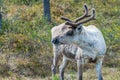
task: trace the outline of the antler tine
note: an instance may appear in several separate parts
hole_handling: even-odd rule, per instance
[[[85,23],[91,20],[95,20],[96,19],[95,16],[96,15],[95,10],[96,9],[92,8],[92,13],[91,17],[86,20],[76,23],[75,27],[76,26],[77,26],[83,23]]]
[[[87,17],[91,16],[88,14],[88,8],[86,4],[84,4],[84,8],[85,12],[82,16],[74,20],[75,23],[81,20],[86,17]]]
[[[65,17],[61,16],[61,19],[69,22],[73,22],[73,21]]]

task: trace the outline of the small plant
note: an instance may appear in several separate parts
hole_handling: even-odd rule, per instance
[[[69,80],[75,80],[74,74],[75,75],[72,71],[70,77],[71,79]]]
[[[52,77],[52,80],[59,80],[59,77],[56,75]]]

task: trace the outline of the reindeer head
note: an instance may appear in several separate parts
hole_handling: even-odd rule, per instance
[[[88,13],[88,9],[85,3],[84,8],[85,12],[82,16],[78,18],[73,21],[67,18],[63,17],[61,17],[61,19],[66,21],[66,22],[57,26],[53,27],[51,31],[52,33],[52,43],[57,45],[60,44],[64,44],[69,43],[67,44],[76,43],[77,44],[79,38],[78,38],[81,34],[85,34],[84,33],[83,25],[82,24],[87,22],[91,20],[94,20],[95,18],[95,9],[92,9],[92,13],[90,16]],[[86,18],[88,19],[85,19]],[[84,19],[86,20],[83,20]]]

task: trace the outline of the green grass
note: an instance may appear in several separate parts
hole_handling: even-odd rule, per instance
[[[56,75],[52,77],[52,80],[59,80],[59,79],[58,75]]]
[[[51,40],[51,31],[50,33],[51,28],[65,21],[60,20],[60,16],[65,16],[71,19],[75,19],[83,14],[83,5],[84,3],[88,4],[88,8],[91,9],[93,6],[96,10],[96,20],[89,22],[85,24],[86,26],[90,24],[96,25],[102,32],[105,38],[107,46],[107,51],[103,66],[103,71],[104,79],[107,80],[117,80],[119,79],[120,71],[120,67],[119,69],[120,63],[120,33],[119,35],[120,29],[120,5],[119,7],[120,1],[118,0],[85,0],[77,3],[72,0],[51,0],[51,10],[52,22],[50,23],[43,19],[43,7],[42,0],[8,0],[1,0],[0,5],[1,8],[2,6],[3,13],[2,28],[0,31],[0,61],[1,59],[0,66],[0,79],[5,80],[29,80],[27,79],[34,80],[51,80],[51,70],[50,68],[53,55],[52,52],[52,46],[50,42]],[[68,65],[66,72],[66,76],[65,76],[67,80],[76,80],[76,66],[70,66],[73,65],[77,65],[74,63],[72,63]],[[85,80],[96,80],[96,76],[94,68],[88,65],[89,66],[85,66],[84,77]],[[56,80],[60,77],[58,76],[54,79]],[[74,72],[69,72],[72,70]]]

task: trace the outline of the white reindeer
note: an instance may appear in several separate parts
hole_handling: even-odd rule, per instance
[[[89,16],[88,14],[88,10],[86,5],[84,5],[85,10],[85,14],[82,16],[73,21],[69,20],[68,18],[62,17],[62,19],[68,21],[64,23],[57,26],[53,27],[51,31],[53,36],[52,37],[52,43],[55,45],[71,44],[75,44],[75,45],[79,46],[80,49],[81,47],[82,55],[81,52],[77,53],[77,58],[76,56],[78,71],[78,80],[82,80],[82,63],[84,59],[88,58],[92,58],[92,60],[95,60],[96,58],[96,70],[98,78],[98,80],[103,80],[102,73],[101,71],[103,59],[105,55],[106,49],[106,44],[102,34],[100,30],[95,27],[94,25],[84,26],[82,24],[94,19],[95,19],[95,9],[92,9],[92,15],[87,19],[83,20],[81,19],[85,19],[84,18]],[[61,78],[61,80],[64,80],[64,75],[63,77],[64,73],[60,72]],[[63,68],[63,72],[65,67],[64,64],[65,66],[65,61],[63,61],[62,66],[63,64],[62,70]],[[80,21],[81,20],[83,21]]]

